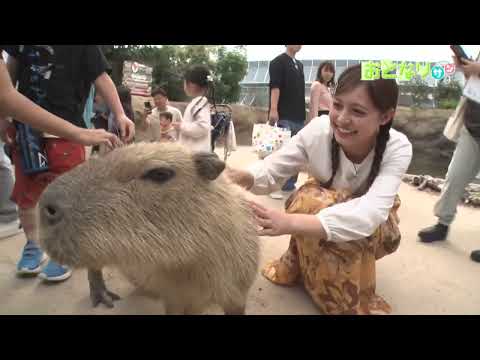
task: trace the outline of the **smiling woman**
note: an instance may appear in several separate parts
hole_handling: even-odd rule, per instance
[[[232,180],[258,194],[264,194],[277,190],[291,175],[308,165],[312,178],[287,200],[285,213],[253,204],[261,230],[260,234],[270,236],[292,234],[289,250],[280,259],[267,264],[263,271],[265,277],[276,284],[289,285],[303,278],[305,287],[321,310],[328,314],[366,314],[389,313],[391,308],[384,300],[375,294],[375,261],[397,249],[400,241],[397,212],[400,202],[397,194],[402,178],[409,166],[412,156],[412,147],[406,136],[391,128],[398,98],[398,86],[394,80],[380,79],[372,81],[362,81],[360,64],[346,69],[339,78],[330,116],[315,118],[284,147],[264,160],[256,163],[247,171],[229,169],[227,173]]]

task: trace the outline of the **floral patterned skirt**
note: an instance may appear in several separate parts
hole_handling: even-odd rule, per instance
[[[375,264],[377,260],[396,251],[400,243],[401,236],[398,225],[399,221],[397,213],[401,201],[397,195],[387,221],[383,224],[369,237],[348,242],[338,243],[321,240],[311,237],[295,235],[291,237],[290,245],[286,253],[278,260],[268,263],[261,274],[274,283],[281,285],[293,285],[301,281],[316,304],[324,314],[387,314],[391,313],[391,308],[387,302],[375,293],[376,281],[376,275]],[[327,207],[348,200],[351,195],[345,191],[327,190],[313,179],[309,179],[302,187],[287,200],[286,209],[288,213],[314,214]]]

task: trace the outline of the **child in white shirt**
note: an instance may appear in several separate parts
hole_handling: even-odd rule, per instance
[[[207,67],[201,65],[192,66],[185,74],[184,89],[185,93],[194,99],[188,105],[185,110],[182,123],[173,122],[173,126],[179,131],[179,142],[195,152],[200,151],[211,152],[211,132],[212,128],[211,121],[210,105],[206,96],[213,83],[210,73]]]

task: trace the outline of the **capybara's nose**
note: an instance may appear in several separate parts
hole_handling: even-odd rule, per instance
[[[48,203],[44,204],[41,210],[44,217],[49,225],[54,225],[58,223],[62,220],[64,214],[62,208],[58,205],[53,202],[46,202]]]

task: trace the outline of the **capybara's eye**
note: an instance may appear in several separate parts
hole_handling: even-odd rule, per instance
[[[52,216],[54,216],[56,214],[56,210],[51,206],[46,206],[46,208],[45,208],[48,214]]]
[[[175,172],[173,169],[165,168],[159,167],[161,168],[155,168],[147,171],[142,177],[144,179],[151,180],[158,183],[163,183],[169,180],[175,176]]]

